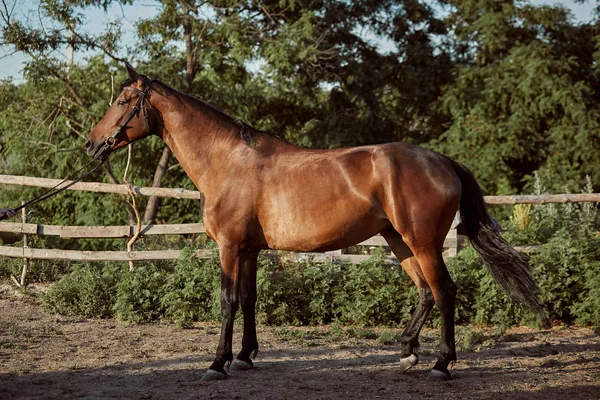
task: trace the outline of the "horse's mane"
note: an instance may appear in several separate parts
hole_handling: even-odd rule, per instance
[[[184,93],[165,84],[159,80],[152,80],[165,87],[173,90],[185,98],[192,100],[192,102],[197,103],[201,106],[212,110],[226,121],[234,124],[240,126],[240,137],[246,145],[253,147],[256,143],[257,137],[256,139],[257,134],[263,134],[275,137],[280,140],[284,140],[278,136],[255,128],[247,124],[241,120],[230,116],[221,110],[214,106],[205,102],[202,100],[190,94]],[[132,79],[128,78],[121,83],[119,91],[122,92],[125,87],[129,86],[136,82]]]

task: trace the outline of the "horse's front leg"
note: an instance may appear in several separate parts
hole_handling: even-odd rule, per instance
[[[252,358],[255,358],[258,351],[258,344],[256,330],[255,307],[256,306],[257,294],[256,280],[257,276],[257,263],[258,251],[251,251],[248,255],[244,264],[241,275],[240,290],[240,299],[243,315],[244,327],[241,351],[231,365],[231,370],[247,370],[253,367]]]
[[[231,245],[220,245],[221,277],[221,332],[215,360],[203,376],[201,380],[219,380],[226,379],[227,375],[224,367],[233,361],[232,347],[232,339],[235,314],[239,305],[239,289],[241,277],[240,273],[245,260],[244,252],[239,246]]]

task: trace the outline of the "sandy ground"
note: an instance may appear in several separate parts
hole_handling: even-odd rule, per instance
[[[346,336],[333,338],[332,327],[294,328],[259,327],[260,354],[252,371],[231,373],[227,381],[201,383],[200,378],[213,359],[218,339],[219,326],[212,324],[197,324],[191,329],[182,329],[167,323],[132,325],[112,320],[95,320],[49,315],[33,300],[6,289],[0,291],[0,399],[42,398],[47,399],[222,399],[410,399],[431,398],[454,399],[600,399],[600,337],[590,329],[578,327],[558,327],[543,331],[519,327],[497,335],[492,328],[459,327],[458,338],[469,343],[459,343],[459,360],[451,368],[454,379],[448,382],[431,382],[426,379],[435,360],[438,330],[426,329],[421,339],[420,364],[404,375],[398,371],[399,344],[385,345],[381,340]],[[239,323],[234,338],[234,350],[239,349],[241,339]]]

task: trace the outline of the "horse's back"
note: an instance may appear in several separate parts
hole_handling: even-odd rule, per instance
[[[272,248],[292,250],[319,251],[351,246],[391,226],[410,233],[403,221],[415,214],[415,208],[422,207],[428,200],[421,198],[433,196],[439,199],[445,182],[454,182],[450,164],[445,157],[426,149],[404,143],[391,143],[380,145],[330,150],[304,150],[292,151],[274,158],[270,167],[266,169],[257,212],[268,246]]]

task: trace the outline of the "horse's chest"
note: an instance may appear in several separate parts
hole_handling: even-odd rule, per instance
[[[226,241],[232,243],[236,243],[247,242],[249,235],[256,234],[252,216],[253,214],[251,211],[237,207],[210,206],[204,208],[204,225],[205,231],[208,237],[218,242]]]

